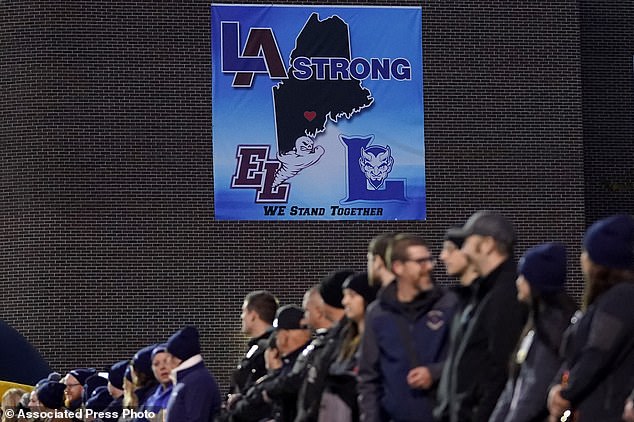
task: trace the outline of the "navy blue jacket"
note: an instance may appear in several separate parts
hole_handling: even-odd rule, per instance
[[[569,385],[561,391],[561,396],[571,402],[572,406],[577,412],[577,422],[596,421],[608,422],[613,421],[620,421],[625,401],[632,390],[632,382],[634,375],[634,282],[621,282],[600,295],[576,324],[571,327],[564,342],[565,363],[562,369],[569,370]],[[554,381],[559,382],[561,375]]]
[[[437,287],[419,295],[410,304],[397,301],[397,280],[379,292],[378,299],[368,307],[364,332],[360,348],[359,367],[359,406],[362,421],[433,421],[432,414],[435,390],[411,389],[407,383],[407,373],[416,366],[427,366],[436,381],[440,375],[447,351],[449,324],[453,316],[457,300],[456,296]],[[407,333],[412,341],[403,341]]]
[[[218,386],[213,376],[208,370],[198,354],[193,359],[197,357],[201,360],[192,366],[176,372],[176,381],[168,405],[166,415],[166,422],[208,422],[213,421],[215,415],[220,410],[221,400]],[[187,364],[188,360],[183,363]]]

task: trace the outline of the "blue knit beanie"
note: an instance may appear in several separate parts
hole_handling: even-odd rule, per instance
[[[58,382],[52,381],[47,381],[39,386],[36,391],[38,399],[46,408],[51,409],[58,409],[62,407],[64,403],[64,392],[66,388],[66,385]]]
[[[595,222],[587,231],[585,236],[583,245],[593,263],[616,269],[634,269],[634,219],[630,215],[622,214],[606,218]]]
[[[518,272],[525,277],[532,289],[549,292],[563,290],[566,279],[566,249],[564,245],[559,243],[544,243],[529,249],[520,260],[518,267]]]
[[[147,346],[139,350],[134,356],[132,360],[132,365],[136,373],[138,374],[142,373],[151,378],[154,378],[154,374],[152,368],[152,361],[151,356],[152,352],[157,345],[158,344],[152,344],[154,345]]]
[[[174,356],[183,361],[188,359],[198,354],[201,352],[199,340],[199,334],[197,328],[193,326],[187,326],[172,335],[167,342],[167,351]]]
[[[117,389],[123,389],[123,379],[126,371],[129,366],[129,361],[125,360],[116,363],[111,366],[108,377],[109,382]]]

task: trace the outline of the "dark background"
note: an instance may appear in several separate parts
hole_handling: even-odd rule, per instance
[[[69,1],[41,2],[24,0],[0,2],[0,281],[4,297],[0,317],[21,331],[59,372],[86,366],[104,368],[150,343],[162,341],[185,324],[196,324],[201,332],[203,354],[224,387],[244,345],[239,319],[242,298],[253,289],[266,288],[277,294],[282,303],[300,303],[302,293],[329,271],[346,267],[361,271],[365,266],[367,241],[383,231],[411,231],[427,237],[438,254],[444,230],[479,209],[499,210],[515,222],[519,235],[518,255],[535,243],[557,240],[569,246],[569,290],[579,299],[583,285],[577,262],[584,230],[593,220],[616,212],[634,212],[633,44],[634,4],[617,0],[541,1],[468,1],[320,2],[324,4],[373,5],[422,5],[428,221],[418,222],[300,222],[214,222],[211,121],[210,3],[198,1]],[[450,282],[439,265],[435,274],[442,285]]]

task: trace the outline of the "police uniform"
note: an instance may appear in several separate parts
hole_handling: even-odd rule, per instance
[[[230,394],[234,394],[239,393],[244,395],[255,383],[258,379],[267,374],[264,358],[264,353],[267,347],[269,338],[273,329],[267,331],[259,337],[253,338],[248,342],[248,350],[237,367],[233,372],[231,377]]]

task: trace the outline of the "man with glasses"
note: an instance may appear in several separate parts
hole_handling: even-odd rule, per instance
[[[82,397],[84,390],[84,385],[87,379],[92,376],[97,374],[97,371],[93,368],[78,368],[72,370],[66,374],[62,381],[65,385],[64,396],[64,406],[73,412],[79,409],[82,405]],[[73,420],[77,420],[75,417]]]
[[[477,421],[488,421],[506,382],[510,356],[515,347],[525,322],[527,311],[517,300],[517,290],[515,282],[517,278],[516,264],[513,258],[513,249],[516,241],[514,227],[506,218],[495,212],[481,211],[472,215],[462,227],[448,232],[453,238],[463,239],[461,251],[466,254],[479,276],[472,284],[471,295],[457,317],[459,322],[458,332],[453,335],[441,385],[438,392],[438,405],[434,411],[437,420],[442,422]]]
[[[363,421],[399,420],[416,421],[433,421],[432,412],[436,385],[441,373],[446,353],[449,324],[453,316],[456,303],[456,296],[433,284],[432,274],[435,262],[426,242],[418,236],[410,234],[398,234],[391,241],[386,254],[388,267],[396,277],[394,281],[383,288],[374,302],[367,309],[365,330],[361,345],[359,365],[359,405]]]

